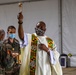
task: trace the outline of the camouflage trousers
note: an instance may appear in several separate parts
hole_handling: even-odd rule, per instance
[[[12,68],[4,68],[6,69],[0,68],[0,75],[19,75],[20,66],[18,65],[19,66],[15,66]]]
[[[5,75],[5,69],[1,67],[0,68],[0,75]]]

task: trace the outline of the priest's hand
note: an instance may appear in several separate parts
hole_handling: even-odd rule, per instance
[[[24,40],[24,32],[22,24],[23,24],[23,16],[21,11],[17,17],[18,19],[18,25],[19,23],[18,29],[18,33],[19,37],[23,42]]]
[[[48,51],[48,46],[47,48],[45,44],[40,44],[38,45],[39,49],[46,51],[47,53]]]
[[[23,22],[23,17],[22,12],[20,12],[17,17],[18,18],[18,22],[21,23]]]

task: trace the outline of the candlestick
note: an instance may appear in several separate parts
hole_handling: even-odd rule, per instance
[[[22,12],[22,2],[18,3],[19,7],[19,12]]]

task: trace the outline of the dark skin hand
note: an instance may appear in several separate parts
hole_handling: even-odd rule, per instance
[[[20,12],[17,17],[18,19],[18,25],[19,23],[18,29],[18,33],[19,37],[23,42],[24,38],[24,32],[23,27],[21,23],[23,22],[23,17],[22,12]]]
[[[39,49],[46,51],[50,56],[50,52],[49,54],[48,49],[45,44],[40,44],[38,45]]]
[[[19,21],[19,22],[23,22],[23,17],[22,12],[20,12],[17,17]]]

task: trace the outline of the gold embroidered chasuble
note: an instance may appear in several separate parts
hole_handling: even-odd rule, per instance
[[[32,35],[31,46],[31,50],[30,63],[30,75],[35,75],[36,63],[36,55],[37,47],[37,43],[39,39],[37,37],[37,35],[36,37],[33,33]],[[48,37],[46,37],[47,42],[48,44],[48,46],[52,51],[54,47],[54,43],[53,40]]]
[[[20,70],[20,74],[18,75],[62,75],[62,68],[61,67],[58,58],[59,60],[59,54],[55,49],[54,52],[54,56],[56,60],[57,63],[54,65],[51,64],[49,60],[49,57],[45,51],[44,50],[44,55],[43,59],[45,60],[42,60],[42,55],[40,54],[43,54],[39,52],[43,50],[40,50],[38,53],[37,50],[38,52],[37,47],[37,43],[39,39],[33,34],[31,35],[32,34],[28,34],[28,42],[29,44],[25,47],[21,48],[22,53],[22,57],[20,58],[22,58],[22,62]],[[51,38],[46,37],[46,38],[48,45],[49,48],[52,49],[54,48],[54,44],[53,40],[49,39]],[[42,64],[43,62],[44,65],[43,66],[45,66],[43,70]],[[46,72],[47,70],[47,74]]]

